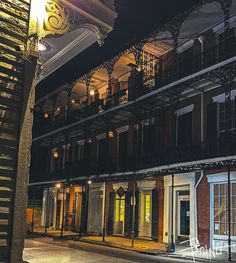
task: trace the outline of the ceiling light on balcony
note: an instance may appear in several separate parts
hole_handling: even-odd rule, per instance
[[[47,49],[47,47],[44,43],[40,42],[38,44],[38,50],[41,51],[46,51]]]
[[[53,154],[53,156],[56,160],[59,156],[59,155],[58,151],[54,151]]]
[[[94,89],[90,89],[90,95],[93,96],[95,95],[95,93]]]
[[[61,188],[61,184],[59,182],[57,185],[56,183],[56,188],[59,189]]]
[[[110,130],[109,132],[108,130],[108,137],[110,138],[114,138],[114,132]]]
[[[137,71],[140,72],[141,72],[142,69],[140,65],[139,64],[136,68]]]

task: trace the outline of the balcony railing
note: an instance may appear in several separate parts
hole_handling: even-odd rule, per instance
[[[219,45],[204,51],[204,52],[194,56],[188,56],[183,59],[179,60],[177,64],[163,68],[163,65],[169,64],[164,61],[159,60],[158,70],[155,72],[155,76],[150,76],[147,82],[147,76],[144,77],[143,72],[136,72],[137,76],[135,81],[128,82],[128,88],[119,90],[105,99],[100,99],[93,102],[89,105],[84,104],[81,108],[76,110],[68,109],[67,114],[64,114],[63,117],[57,119],[52,122],[49,120],[56,119],[51,116],[44,120],[42,113],[40,116],[36,117],[34,133],[34,137],[49,131],[66,125],[85,118],[99,113],[116,106],[138,98],[152,91],[177,80],[185,77],[216,64],[236,55],[236,40],[235,37],[225,41]],[[153,87],[149,85],[151,83],[153,83]],[[145,81],[149,84],[145,85]]]
[[[133,156],[122,158],[109,158],[106,160],[101,161],[87,160],[83,160],[71,162],[67,162],[64,169],[59,169],[56,171],[52,171],[48,173],[45,172],[46,177],[50,176],[50,180],[54,180],[84,177],[92,175],[109,174],[120,172],[128,172],[165,165],[179,163],[188,162],[226,156],[236,155],[236,131],[231,131],[225,133],[215,140],[194,143],[190,145],[169,147],[150,152],[144,153],[139,152],[135,154],[136,158]],[[42,174],[39,175],[37,171],[31,170],[32,178],[39,178],[43,181]]]

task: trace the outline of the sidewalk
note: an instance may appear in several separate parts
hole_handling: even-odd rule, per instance
[[[147,240],[136,238],[134,241],[134,246],[132,247],[131,243],[131,239],[126,238],[117,236],[106,236],[104,241],[102,241],[102,236],[84,236],[80,238],[78,233],[73,232],[69,231],[63,231],[63,238],[69,240],[84,242],[94,244],[106,246],[128,250],[131,250],[139,253],[143,253],[151,255],[161,255],[165,257],[169,257],[179,259],[187,260],[187,262],[212,262],[216,263],[228,262],[227,257],[227,253],[223,252],[220,254],[204,248],[194,249],[190,247],[184,246],[176,246],[176,249],[174,253],[167,253],[166,249],[167,245],[163,243],[159,243],[151,240]],[[48,230],[46,234],[42,231],[35,232],[36,235],[49,236],[56,238],[62,238],[60,236],[61,232],[57,230]],[[236,262],[236,254],[232,252],[232,262]]]

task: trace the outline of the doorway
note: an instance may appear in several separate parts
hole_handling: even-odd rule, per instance
[[[152,191],[141,191],[141,203],[139,219],[139,236],[142,237],[151,238],[152,232]]]
[[[177,235],[177,241],[182,241],[187,240],[189,239],[190,231],[190,198],[189,191],[181,191],[177,192]]]
[[[125,211],[125,196],[124,194],[121,198],[118,194],[116,194],[115,205],[115,215],[114,230],[114,234],[119,235],[124,235],[124,229]]]

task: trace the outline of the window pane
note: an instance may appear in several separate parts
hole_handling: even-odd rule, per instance
[[[219,192],[219,186],[220,185],[216,184],[214,186],[214,195],[216,196],[217,194],[217,197],[220,193]]]

